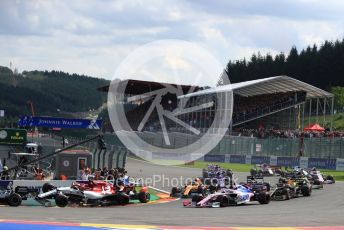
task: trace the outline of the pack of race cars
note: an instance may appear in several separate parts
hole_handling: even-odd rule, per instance
[[[198,178],[193,182],[179,188],[176,187],[172,188],[171,197],[192,198],[183,202],[183,207],[224,207],[232,205],[238,205],[256,201],[262,204],[267,204],[272,200],[287,200],[301,196],[307,197],[311,195],[313,189],[318,189],[323,188],[324,184],[331,184],[335,183],[333,176],[323,174],[315,168],[309,169],[304,169],[296,167],[291,170],[285,170],[274,168],[274,171],[270,166],[262,165],[260,170],[255,173],[251,170],[251,176],[247,176],[247,181],[239,183],[233,180],[233,174],[231,170],[226,170],[216,165],[208,165],[207,169],[203,169],[203,176],[207,174],[208,178]],[[279,176],[278,183],[274,186],[264,181],[264,176]]]
[[[311,196],[313,189],[320,189],[324,188],[324,184],[332,184],[336,182],[332,175],[323,175],[320,171],[315,168],[309,169],[304,169],[297,167],[290,170],[284,170],[264,165],[260,166],[260,170],[248,176],[246,181],[239,183],[235,180],[231,170],[222,168],[217,165],[208,165],[208,168],[202,170],[203,177],[197,178],[181,187],[173,187],[170,194],[171,197],[182,198],[190,198],[183,201],[183,207],[222,207],[245,204],[256,201],[261,204],[267,204],[272,200],[287,200],[301,196],[306,197]],[[17,206],[21,205],[22,201],[31,198],[45,206],[50,206],[53,200],[58,207],[66,207],[67,205],[90,206],[99,206],[122,205],[129,204],[131,200],[138,200],[142,203],[147,203],[150,199],[150,194],[147,187],[143,186],[138,187],[136,183],[131,182],[128,178],[116,180],[111,182],[95,180],[73,182],[71,186],[65,187],[59,187],[49,183],[45,183],[42,188],[26,186],[13,186],[13,182],[9,181],[6,185],[1,180],[0,187],[0,202],[12,206]],[[273,176],[279,176],[278,182],[274,185],[264,181],[264,176]]]

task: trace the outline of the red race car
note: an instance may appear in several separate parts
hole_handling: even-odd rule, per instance
[[[150,198],[150,194],[148,192],[148,188],[144,187],[137,193],[135,185],[119,185],[121,186],[114,185],[105,181],[91,181],[74,182],[70,187],[56,187],[49,183],[44,184],[42,189],[44,191],[36,197],[36,201],[45,202],[49,199],[55,199],[56,205],[60,207],[64,207],[71,203],[82,205],[97,206],[120,205],[124,205],[129,203],[131,199],[139,199],[143,203],[148,202]]]

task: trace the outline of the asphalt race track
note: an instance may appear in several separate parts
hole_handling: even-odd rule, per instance
[[[339,182],[333,185],[325,185],[324,190],[313,190],[311,197],[302,197],[286,201],[272,201],[269,205],[251,204],[247,205],[223,208],[183,208],[181,200],[174,201],[169,203],[146,205],[134,205],[123,207],[91,208],[63,208],[29,207],[25,206],[19,207],[0,207],[0,218],[11,220],[25,220],[61,222],[100,223],[118,224],[180,226],[223,226],[270,227],[277,226],[281,227],[314,226],[344,226],[344,183]],[[173,167],[154,165],[140,161],[129,159],[127,163],[128,174],[137,177],[150,177],[155,174],[158,175],[163,175],[167,178],[185,176],[194,177],[201,174],[201,170],[177,167]],[[161,189],[169,191],[170,186],[159,181],[155,186]],[[241,180],[246,176],[242,173],[238,175]]]

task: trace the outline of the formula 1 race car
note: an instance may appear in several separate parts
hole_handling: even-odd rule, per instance
[[[334,184],[335,182],[335,180],[333,176],[331,175],[326,175],[322,173],[314,167],[315,168],[310,169],[307,171],[312,177],[313,180],[318,180],[324,182],[321,184]],[[313,186],[313,188],[317,188],[315,187]],[[320,186],[321,188],[323,187],[321,186]],[[317,176],[312,176],[315,175]]]
[[[256,176],[260,177],[265,176],[274,176],[275,174],[272,168],[266,164],[261,164],[263,165],[255,165],[252,169],[251,167],[250,174],[252,176]]]
[[[310,181],[312,185],[312,188],[315,189],[319,189],[324,187],[324,179],[321,173],[319,172],[321,171],[312,171],[311,170],[310,175],[313,178]]]
[[[183,202],[183,207],[224,207],[232,205],[238,205],[247,203],[253,201],[257,201],[261,204],[267,204],[270,202],[271,198],[269,191],[270,187],[264,182],[262,183],[251,180],[250,183],[239,185],[237,185],[235,189],[231,189],[223,188],[217,192],[210,194],[206,196],[198,195],[193,196],[191,201],[188,200]]]
[[[21,205],[22,201],[22,200],[26,200],[30,197],[34,197],[38,195],[39,193],[39,189],[37,188],[32,188],[24,186],[17,186],[14,191],[13,188],[13,182],[9,180],[6,186],[1,186],[0,189],[0,203],[9,204],[7,205],[16,207]]]
[[[295,187],[288,183],[288,180],[284,178],[280,178],[279,181],[276,186],[271,195],[271,199],[274,200],[288,200],[296,197]]]
[[[173,197],[189,198],[194,196],[195,195],[199,194],[200,195],[204,195],[206,194],[207,186],[205,186],[201,180],[202,179],[196,178],[193,182],[186,184],[182,187],[174,187],[172,188],[170,196]]]
[[[78,183],[74,181],[71,187],[61,187],[57,188],[49,183],[44,184],[42,189],[43,193],[39,194],[36,198],[36,200],[42,203],[44,202],[48,202],[48,199],[55,199],[56,205],[60,207],[64,207],[71,203],[87,206],[106,206],[119,204],[120,205],[124,205],[129,203],[130,199],[134,199],[138,198],[140,202],[144,203],[148,202],[150,198],[150,193],[149,195],[148,190],[145,186],[137,193],[132,190],[132,188],[126,188],[122,186],[122,188],[114,186],[113,184],[103,181],[94,181],[90,180],[90,181]]]
[[[334,184],[335,182],[335,178],[331,175],[323,175],[323,178],[325,178],[324,183],[325,184]]]
[[[191,202],[188,200],[183,202],[184,207],[227,207],[225,206],[244,204],[253,201],[257,201],[261,204],[268,204],[270,201],[270,194],[264,191],[260,192],[255,192],[250,188],[243,185],[239,185],[236,189],[223,189],[218,192],[204,196],[200,195],[196,195],[193,197]]]
[[[293,194],[291,195],[296,197],[300,195],[305,196],[310,196],[312,191],[312,186],[308,179],[305,177],[301,178],[289,178],[287,181],[291,188],[293,193],[295,193],[295,195]]]
[[[209,164],[207,167],[207,168],[202,169],[202,174],[203,178],[211,178],[228,177],[232,177],[233,173],[231,169],[227,169],[221,168],[221,167],[217,165]]]

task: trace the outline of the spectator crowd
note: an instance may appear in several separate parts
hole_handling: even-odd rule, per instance
[[[320,137],[328,138],[335,137],[340,138],[344,138],[344,132],[332,131],[326,128],[324,132],[308,131],[304,131],[296,129],[297,130],[292,130],[288,129],[288,130],[275,129],[271,128],[271,129],[260,128],[258,129],[240,129],[236,130],[233,134],[236,136],[256,137],[257,138],[302,138],[300,137],[309,138],[322,138]]]

